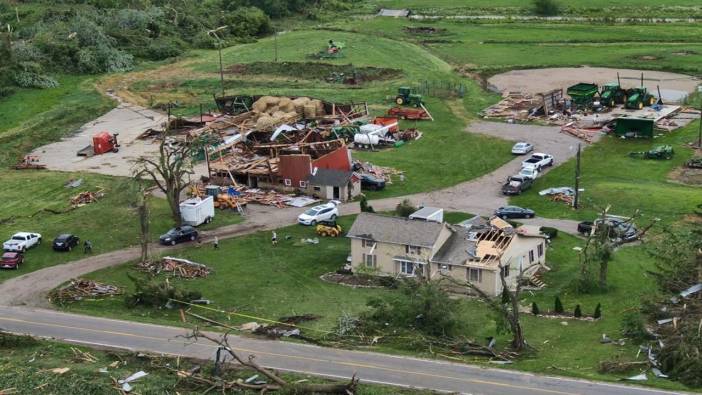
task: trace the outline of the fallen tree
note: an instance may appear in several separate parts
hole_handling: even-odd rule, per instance
[[[218,346],[215,363],[214,375],[206,375],[199,371],[179,371],[178,376],[185,380],[191,380],[200,384],[204,384],[210,386],[206,392],[214,391],[223,393],[233,390],[240,390],[257,391],[261,394],[277,391],[294,394],[337,394],[352,395],[356,393],[359,381],[355,375],[346,383],[338,383],[322,384],[302,382],[289,382],[281,377],[277,373],[258,364],[254,355],[250,355],[245,359],[239,356],[232,348],[229,343],[227,333],[218,338],[213,337],[196,329],[185,338],[195,341],[199,339],[204,339]],[[241,380],[225,380],[218,376],[227,355],[241,365],[257,372],[272,382],[252,382]]]

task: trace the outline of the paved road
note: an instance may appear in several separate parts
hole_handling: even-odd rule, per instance
[[[677,393],[672,392],[624,385],[601,383],[557,377],[539,376],[525,373],[431,360],[394,356],[383,354],[332,349],[294,343],[254,339],[232,336],[229,343],[242,355],[255,354],[259,363],[270,368],[336,378],[347,378],[356,373],[362,381],[470,394],[501,395],[658,395]],[[178,337],[187,334],[186,329],[69,314],[48,310],[0,306],[0,328],[9,331],[99,347],[110,347],[206,359],[213,358],[216,347],[206,342],[192,343]]]

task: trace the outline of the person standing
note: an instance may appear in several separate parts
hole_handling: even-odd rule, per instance
[[[214,248],[214,249],[218,249],[219,247],[219,241],[217,236],[214,236],[213,244]]]
[[[271,242],[272,240],[272,245],[275,246],[277,245],[277,233],[274,231],[272,231],[272,235]]]

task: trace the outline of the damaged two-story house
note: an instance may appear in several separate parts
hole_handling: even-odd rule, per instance
[[[536,266],[545,264],[546,239],[536,226],[515,228],[498,217],[488,221],[479,219],[469,226],[450,225],[438,221],[404,218],[368,213],[360,213],[347,235],[351,240],[351,264],[355,271],[362,267],[390,275],[405,276],[420,276],[430,280],[449,276],[460,282],[468,281],[489,295],[500,295],[503,288],[499,272],[504,271],[506,282],[510,288],[515,288],[520,271],[530,271]]]

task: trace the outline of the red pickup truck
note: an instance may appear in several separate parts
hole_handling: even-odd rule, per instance
[[[15,269],[15,270],[19,269],[19,265],[23,263],[24,258],[22,253],[18,252],[4,252],[0,260],[0,268],[9,269]]]

